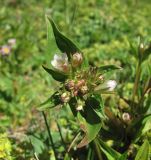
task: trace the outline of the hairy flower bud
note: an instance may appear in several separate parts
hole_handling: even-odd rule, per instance
[[[145,49],[145,47],[143,43],[140,43],[139,48],[141,53],[143,53]]]
[[[101,74],[99,77],[99,80],[103,81],[104,79],[104,78]]]
[[[76,108],[77,111],[79,111],[83,109],[83,106],[82,105],[78,105]]]
[[[82,94],[86,94],[88,92],[88,88],[85,84],[85,86],[82,86],[80,90]]]
[[[85,85],[85,80],[83,78],[81,81],[80,79],[77,83],[77,87],[79,88],[84,85]]]
[[[79,100],[78,100],[76,108],[77,112],[78,111],[82,110],[84,105],[83,101]]]
[[[71,80],[69,81],[65,84],[67,89],[71,91],[72,90],[74,89],[75,84],[74,80]]]
[[[75,67],[79,67],[77,66],[81,65],[83,58],[81,53],[75,53],[74,55],[73,53],[72,62],[72,66]]]
[[[130,121],[131,118],[129,113],[124,112],[122,115],[122,117],[123,121],[127,122]]]
[[[61,101],[65,103],[69,102],[70,98],[70,94],[66,92],[62,94],[61,97]]]

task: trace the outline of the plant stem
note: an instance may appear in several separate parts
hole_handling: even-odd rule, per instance
[[[135,97],[136,96],[139,84],[140,77],[141,73],[141,61],[139,61],[137,67],[136,71],[136,75],[134,85],[132,99],[132,107],[134,107]]]
[[[98,141],[95,137],[94,141],[93,141],[95,146],[97,155],[99,160],[103,160],[100,149],[99,150]]]
[[[42,111],[42,114],[44,118],[45,123],[48,133],[49,138],[52,146],[53,152],[54,150],[55,159],[57,160],[57,154],[55,148],[55,147],[51,133],[47,120],[46,113],[45,115],[44,111]]]
[[[66,147],[65,142],[63,138],[62,131],[61,133],[61,128],[57,120],[56,121],[59,132],[62,143],[64,146],[64,147],[66,151]]]

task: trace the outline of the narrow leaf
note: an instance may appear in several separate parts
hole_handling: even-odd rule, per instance
[[[52,97],[50,97],[45,101],[38,106],[39,107],[38,110],[42,111],[49,108],[49,109],[52,108],[56,107],[57,105],[61,104],[60,96],[59,96],[58,92],[56,92],[52,95],[50,96]]]
[[[99,141],[100,143],[100,148],[104,154],[105,154],[108,159],[109,160],[115,160],[120,158],[121,156],[122,155],[110,147],[104,142],[100,139]]]
[[[149,160],[149,148],[150,146],[148,140],[145,140],[145,141],[141,147],[139,149],[135,158],[135,160]]]
[[[85,106],[87,112],[83,113],[85,114],[85,117],[82,116],[81,113],[78,113],[78,116],[77,116],[79,120],[80,125],[82,129],[85,133],[85,135],[81,142],[79,143],[77,147],[80,148],[86,145],[92,141],[97,135],[100,130],[102,125],[101,126],[101,121],[99,117],[96,114],[91,107],[87,107]]]
[[[62,34],[58,29],[56,25],[52,19],[50,18],[48,18],[50,22],[53,29],[53,32],[55,37],[56,43],[58,47],[62,52],[67,54],[67,55],[70,60],[70,54],[76,53],[77,52],[81,52],[79,48],[69,39]]]
[[[46,72],[48,72],[56,81],[63,82],[67,79],[67,75],[64,74],[60,72],[52,70],[52,69],[47,68],[44,66],[42,66]]]
[[[121,67],[114,65],[106,65],[104,66],[100,66],[98,69],[98,73],[99,71],[102,75],[103,74],[107,72],[119,69],[123,69]]]

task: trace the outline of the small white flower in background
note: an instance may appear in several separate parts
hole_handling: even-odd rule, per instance
[[[77,67],[77,66],[81,65],[83,58],[81,53],[75,53],[74,55],[73,53],[72,61],[72,65],[73,67]]]
[[[129,121],[131,117],[130,117],[129,113],[124,112],[122,115],[123,122],[124,121],[126,122]]]
[[[12,38],[8,40],[8,43],[10,46],[14,46],[16,43],[16,39],[14,38]]]
[[[63,72],[68,72],[69,68],[68,59],[67,55],[64,53],[60,55],[59,54],[55,54],[54,57],[54,58],[51,62],[52,66],[56,69]]]
[[[118,83],[114,80],[109,80],[108,82],[107,80],[106,87],[107,87],[109,91],[113,91],[117,84]]]
[[[9,55],[11,52],[11,47],[7,45],[3,45],[0,50],[0,53],[3,55]]]

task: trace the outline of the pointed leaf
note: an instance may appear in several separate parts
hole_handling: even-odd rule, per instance
[[[135,158],[135,160],[149,160],[149,148],[150,146],[148,140],[145,140],[145,141],[141,147],[139,149]]]
[[[118,160],[127,160],[127,156],[128,156],[127,152],[126,152],[122,154]]]
[[[151,119],[151,114],[147,114],[149,115],[145,115],[137,120],[134,120],[134,124],[133,122],[132,124],[128,129],[128,130],[133,137],[133,141],[134,143],[138,141],[141,136],[146,132],[146,129],[143,128],[146,126],[147,122],[149,122]],[[148,128],[147,131],[149,130]],[[133,136],[134,135],[136,136]]]
[[[104,65],[106,66],[102,66],[98,68],[98,72],[102,74],[103,74],[107,72],[119,69],[123,69],[121,67],[114,65]]]
[[[115,160],[120,158],[121,156],[122,155],[110,147],[104,142],[100,139],[99,141],[100,143],[100,148],[104,154],[105,154],[108,159],[109,160]]]
[[[44,66],[42,66],[46,72],[48,72],[56,81],[63,82],[67,79],[67,75],[64,74],[60,72],[52,70],[52,69],[47,68]]]
[[[47,55],[49,55],[48,59],[53,59],[54,53],[54,52],[57,53],[59,52],[59,50],[55,42],[55,38],[53,32],[50,21],[49,20],[46,15],[46,19],[47,31],[47,48],[46,52],[47,50]]]
[[[92,141],[93,140],[94,140],[100,130],[102,125],[101,126],[101,121],[99,117],[96,114],[91,107],[87,107],[87,112],[83,114],[86,114],[84,118],[81,114],[82,113],[78,113],[78,116],[77,116],[79,120],[80,125],[82,129],[85,133],[85,135],[81,142],[79,143],[77,147],[80,148],[86,145]]]
[[[56,92],[44,102],[39,105],[38,108],[39,106],[38,110],[42,111],[49,108],[49,109],[52,108],[56,107],[57,105],[61,104],[60,95],[59,96],[58,92]]]
[[[68,58],[70,59],[71,56],[69,55],[77,52],[81,52],[79,48],[69,39],[62,34],[58,29],[56,25],[52,19],[50,18],[48,18],[50,22],[53,29],[53,32],[55,37],[56,43],[58,47],[62,52],[67,54]]]

